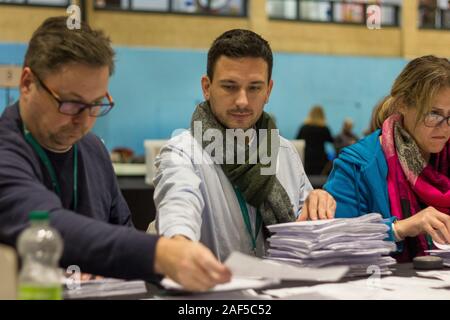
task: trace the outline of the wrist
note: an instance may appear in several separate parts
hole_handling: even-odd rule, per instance
[[[167,247],[170,240],[166,238],[162,237],[160,237],[157,242],[156,245],[155,251],[154,266],[154,272],[160,274],[164,274],[164,252],[166,252],[168,248]]]
[[[185,241],[189,241],[191,240],[187,237],[183,235],[178,234],[173,236],[172,235],[171,239]]]
[[[392,225],[394,236],[397,242],[402,241],[405,239],[404,221],[398,220],[396,220]]]
[[[182,235],[175,235],[174,237],[168,238],[161,236],[158,240],[156,246],[154,262],[154,272],[160,274],[167,274],[176,261],[174,261],[175,253],[179,251],[179,250],[187,245],[181,242],[191,241],[188,238]]]

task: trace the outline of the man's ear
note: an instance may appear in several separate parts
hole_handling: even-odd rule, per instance
[[[201,83],[203,95],[205,100],[209,100],[210,96],[210,90],[211,82],[208,76],[206,75],[204,75],[201,79]]]
[[[22,71],[20,79],[19,88],[21,95],[25,95],[29,94],[31,90],[31,86],[34,81],[34,76],[30,68],[29,67],[25,67]]]

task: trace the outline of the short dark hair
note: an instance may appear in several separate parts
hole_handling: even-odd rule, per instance
[[[268,42],[259,35],[249,30],[241,29],[233,29],[224,33],[215,40],[208,52],[207,71],[207,75],[212,82],[216,61],[223,55],[232,58],[241,58],[246,57],[263,58],[266,62],[268,66],[268,80],[272,79],[271,78],[273,63],[273,58],[272,51]]]
[[[110,39],[100,30],[94,30],[85,22],[80,22],[80,29],[74,29],[72,30],[67,27],[67,21],[68,17],[64,16],[47,18],[33,34],[28,46],[24,62],[24,67],[29,67],[34,72],[41,77],[45,77],[50,73],[58,71],[64,65],[72,63],[79,63],[95,67],[108,66],[110,75],[114,73],[114,58],[115,54],[112,48]]]

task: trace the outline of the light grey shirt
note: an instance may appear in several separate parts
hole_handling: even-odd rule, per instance
[[[199,241],[208,247],[221,261],[225,260],[232,251],[238,251],[249,254],[253,254],[251,237],[246,228],[237,198],[231,183],[224,173],[219,164],[214,163],[210,156],[205,152],[189,131],[185,131],[179,135],[171,139],[161,150],[155,162],[156,167],[154,200],[157,209],[156,226],[158,233],[168,237],[176,235],[182,235],[194,241]],[[277,178],[286,191],[297,215],[301,209],[312,187],[306,175],[298,153],[292,144],[287,140],[281,137],[276,173]],[[257,240],[256,252],[257,256],[264,256],[266,246],[262,232],[260,230]],[[254,234],[256,214],[255,208],[247,204],[250,219]]]

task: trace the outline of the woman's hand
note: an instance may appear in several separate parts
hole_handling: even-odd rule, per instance
[[[420,234],[429,234],[432,238],[435,241],[442,244],[450,243],[450,216],[437,210],[432,207],[427,207],[414,215],[406,219],[397,221],[395,227],[398,236],[402,239],[406,237],[414,237]]]

